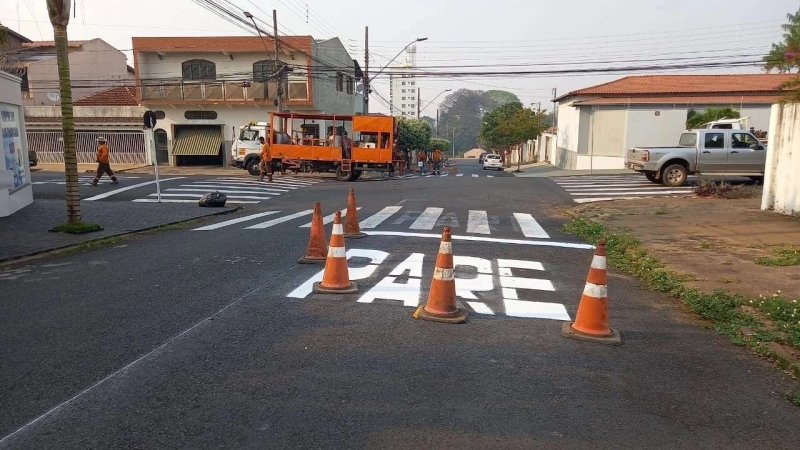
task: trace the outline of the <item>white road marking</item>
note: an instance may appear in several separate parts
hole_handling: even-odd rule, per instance
[[[587,244],[571,243],[547,241],[539,241],[495,238],[479,236],[468,236],[452,235],[452,240],[460,240],[478,242],[485,242],[494,243],[539,246],[579,249],[593,250],[594,246]],[[366,234],[374,236],[390,236],[430,238],[441,239],[441,234],[436,234],[384,231],[364,231]]]
[[[476,178],[480,176],[477,174],[471,174],[471,177]]]
[[[565,321],[571,320],[563,304],[526,301],[508,299],[504,299],[505,312],[507,316],[516,317],[549,319]]]
[[[119,193],[156,183],[156,179],[151,181],[145,182],[132,185],[117,189],[94,196],[83,200],[84,201],[94,201],[99,200],[110,197]],[[174,177],[172,178],[160,179],[159,182],[163,183],[163,182],[186,178],[184,177]]]
[[[582,198],[572,199],[577,203],[588,203],[605,201],[620,200],[631,200],[640,199],[643,197],[604,197],[600,198]]]
[[[160,203],[198,203],[198,199],[189,200],[187,199],[161,199]],[[147,199],[144,198],[140,199],[135,199],[131,202],[144,203],[158,203],[160,202],[156,199]],[[258,201],[241,201],[229,200],[225,203],[236,204],[254,204],[261,203]]]
[[[462,177],[465,175],[462,173],[458,173],[460,174],[456,174],[456,177]]]
[[[494,285],[492,275],[492,266],[490,260],[481,258],[465,256],[454,256],[454,264],[456,271],[456,275],[463,275],[463,267],[473,267],[477,270],[477,275],[471,278],[456,277],[456,296],[465,299],[476,300],[479,298],[472,292],[488,292],[494,290]]]
[[[268,200],[272,197],[265,197],[246,195],[227,195],[227,199],[233,199],[256,200]],[[184,194],[174,193],[162,193],[160,197],[188,197],[198,199],[198,200],[202,198],[202,195],[189,193]],[[149,195],[149,197],[156,197],[158,196],[157,192]]]
[[[271,220],[248,227],[244,229],[264,229],[282,223],[301,217],[314,213],[312,208],[307,210],[303,211],[286,216]]]
[[[469,210],[468,220],[467,225],[467,233],[487,234],[491,234],[489,225],[487,212],[482,210]]]
[[[334,220],[335,214],[334,212],[333,214],[323,217],[323,224],[325,225],[332,222]],[[346,217],[347,209],[348,208],[345,208],[340,211],[342,218]],[[312,224],[311,222],[308,223],[300,226],[300,228],[309,228],[313,225]],[[357,207],[357,211],[361,209],[361,207]]]
[[[487,178],[493,178],[496,176],[491,175],[487,175]]]
[[[226,194],[254,194],[271,195],[275,196],[282,195],[278,192],[276,192],[253,190],[243,191],[238,190],[218,189],[207,189],[177,188],[166,189],[167,192],[174,192],[203,193],[218,192]]]
[[[422,274],[424,255],[423,253],[413,253],[391,271],[390,275],[395,276],[401,276],[405,271],[409,271],[409,277],[421,278]]]
[[[404,306],[411,307],[418,307],[421,288],[421,279],[417,278],[408,278],[407,283],[395,283],[396,277],[388,276],[381,280],[365,294],[356,301],[359,303],[371,303],[377,299],[381,299],[402,301]]]
[[[352,281],[364,279],[370,277],[377,269],[379,264],[381,264],[389,254],[380,250],[360,249],[351,249],[347,251],[347,259],[358,258],[366,258],[370,259],[372,264],[362,267],[351,267],[348,263],[348,271],[350,280]],[[286,296],[290,298],[304,298],[312,293],[313,283],[321,281],[324,273],[324,269],[315,274],[304,283]]]
[[[208,231],[217,229],[247,221],[254,220],[258,218],[270,215],[279,213],[281,211],[268,211],[266,212],[258,213],[214,224],[197,228],[191,231]]]
[[[531,270],[545,271],[542,263],[534,261],[518,260],[502,259],[498,259],[498,267],[511,269],[512,268]],[[501,270],[501,276],[512,276],[510,275],[503,275]]]
[[[205,181],[202,183],[217,183],[244,186],[253,186],[270,187],[270,186],[278,188],[283,189],[295,190],[301,188],[298,186],[279,183],[274,183],[254,181],[238,181],[214,180],[212,181]]]
[[[429,178],[434,176],[433,175],[426,175],[425,178]]]
[[[368,229],[377,227],[379,225],[394,214],[398,212],[402,207],[400,206],[389,206],[384,208],[380,211],[372,216],[364,220],[360,224],[360,228],[364,228]]]
[[[450,175],[446,173],[444,174],[440,174],[440,177],[446,177]]]
[[[555,291],[555,288],[550,280],[529,278],[514,277],[500,276],[500,283],[502,288],[517,289],[538,290],[545,291]]]
[[[444,208],[432,207],[428,207],[412,224],[409,228],[411,229],[424,230],[431,230],[435,226],[436,222],[442,213]]]
[[[596,183],[592,184],[578,183],[559,184],[559,186],[565,189],[588,188],[606,187],[610,188],[617,187],[657,187],[658,185],[649,182],[643,183],[621,182],[619,183]]]
[[[467,301],[466,303],[473,309],[475,313],[487,315],[494,315],[494,313],[485,303],[479,302],[473,302]]]
[[[315,182],[301,181],[292,179],[288,179],[276,176],[272,179],[274,183],[282,183],[291,184],[299,186],[309,186],[317,183]],[[252,179],[244,178],[240,179],[234,178],[217,178],[213,180],[220,181],[229,181],[242,182],[265,183],[256,179]]]
[[[654,188],[638,187],[612,188],[601,187],[596,188],[591,188],[591,192],[609,192],[605,195],[613,195],[617,193],[622,194],[633,191],[636,192],[645,191],[649,191]],[[571,194],[578,194],[583,191],[589,191],[589,188],[576,188],[572,189],[564,189]],[[677,191],[691,192],[693,189],[691,186],[686,188],[664,188],[666,189],[671,189]]]
[[[654,190],[644,191],[640,190],[628,192],[624,192],[620,193],[621,195],[625,194],[642,195],[655,195],[678,194],[688,194],[692,192],[690,187],[688,190]],[[607,196],[611,194],[607,193],[586,192],[571,192],[570,195],[577,196]]]
[[[290,192],[289,190],[270,187],[248,186],[233,186],[229,185],[209,184],[189,184],[187,185],[181,185],[181,187],[192,188],[210,188],[219,189],[242,190],[254,190],[276,192],[283,193]]]
[[[525,237],[534,238],[543,238],[547,239],[551,237],[530,214],[518,213],[514,213],[513,216],[519,225],[522,232]]]

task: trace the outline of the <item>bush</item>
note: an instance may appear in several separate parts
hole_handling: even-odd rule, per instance
[[[751,186],[739,185],[733,185],[729,183],[708,181],[703,180],[694,188],[693,192],[697,195],[701,197],[715,198],[734,199],[751,198],[758,195],[758,191]]]

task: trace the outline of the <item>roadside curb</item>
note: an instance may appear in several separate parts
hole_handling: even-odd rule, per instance
[[[244,207],[240,206],[236,206],[229,209],[198,217],[164,223],[134,230],[128,230],[96,238],[38,251],[23,255],[0,259],[0,267],[10,264],[38,258],[54,253],[62,252],[73,247],[89,244],[111,238],[115,238],[128,236],[145,232],[162,227],[176,225],[200,219],[236,213]]]

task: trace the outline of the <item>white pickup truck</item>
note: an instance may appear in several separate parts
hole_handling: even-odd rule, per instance
[[[638,147],[630,148],[627,153],[625,167],[643,173],[648,180],[672,187],[682,186],[687,180],[689,174],[745,176],[755,179],[763,179],[765,170],[766,148],[751,132],[738,129],[699,129],[683,132],[676,147]]]

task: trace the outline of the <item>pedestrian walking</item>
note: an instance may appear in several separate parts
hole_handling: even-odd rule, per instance
[[[110,184],[118,184],[118,181],[114,173],[110,167],[109,151],[105,137],[100,137],[97,139],[98,145],[96,156],[96,160],[98,164],[96,175],[92,182],[92,186],[97,186],[100,179],[104,174],[108,174],[112,180]]]
[[[260,174],[259,181],[264,182],[264,175],[266,174],[269,182],[273,182],[273,177],[271,163],[271,150],[269,144],[265,141],[264,137],[260,137],[259,141],[261,145],[260,160]]]

